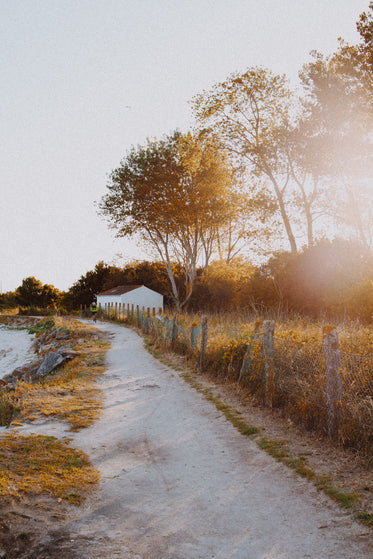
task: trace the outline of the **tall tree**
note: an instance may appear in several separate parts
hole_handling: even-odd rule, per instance
[[[211,254],[211,246],[216,230],[226,219],[225,203],[228,196],[227,163],[225,156],[209,140],[202,141],[198,138],[189,134],[185,135],[177,132],[160,140],[148,141],[146,145],[133,148],[126,154],[119,167],[112,172],[108,186],[108,192],[101,200],[100,211],[108,220],[110,225],[116,230],[119,237],[137,235],[145,243],[152,248],[164,264],[170,280],[175,304],[178,310],[186,305],[192,293],[199,259],[203,253],[205,257],[205,266]],[[173,261],[178,263],[183,271],[185,279],[185,296],[181,295],[174,277]]]
[[[306,156],[306,165],[313,175],[329,182],[329,196],[331,215],[339,221],[352,226],[357,232],[359,240],[368,248],[371,241],[369,230],[372,225],[372,190],[370,177],[373,169],[373,147],[371,137],[373,129],[373,116],[371,94],[369,94],[364,76],[361,53],[358,48],[349,46],[341,42],[338,51],[327,58],[316,52],[313,53],[313,61],[305,66],[300,74],[306,95],[304,103],[305,115],[302,127]]]
[[[340,39],[337,51],[328,57],[323,57],[320,53],[314,52],[312,62],[304,66],[301,77],[307,95],[305,105],[307,116],[304,123],[308,137],[307,141],[308,163],[322,178],[328,180],[331,193],[330,199],[335,201],[332,212],[339,222],[352,228],[361,243],[369,250],[373,242],[373,190],[371,178],[373,170],[373,146],[372,142],[373,122],[373,2],[370,2],[368,11],[362,13],[357,23],[357,28],[361,37],[360,44],[350,45]]]
[[[287,86],[285,77],[276,75],[264,68],[252,68],[241,74],[232,74],[225,82],[217,84],[209,91],[196,96],[192,102],[196,118],[200,126],[206,128],[220,138],[222,147],[227,150],[238,160],[245,163],[256,177],[260,176],[266,178],[274,193],[292,253],[298,250],[286,200],[292,176],[285,142],[286,134],[291,128],[291,93]]]

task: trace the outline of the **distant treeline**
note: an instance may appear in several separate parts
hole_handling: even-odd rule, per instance
[[[238,308],[255,310],[260,314],[281,310],[314,318],[323,317],[334,319],[358,319],[366,323],[373,322],[373,258],[361,244],[344,240],[325,241],[296,254],[282,252],[275,254],[264,264],[256,266],[240,257],[232,260],[228,263],[222,260],[212,262],[207,268],[198,270],[197,279],[188,307],[191,311],[224,311]],[[0,295],[0,308],[20,307],[20,313],[42,309],[46,312],[70,312],[91,304],[98,293],[119,285],[144,285],[164,295],[166,306],[172,306],[173,302],[171,286],[165,267],[161,262],[135,261],[123,267],[116,266],[100,262],[71,286],[67,292],[60,292],[51,285],[44,285],[33,277],[26,278],[15,292]],[[182,269],[174,265],[174,275],[180,290],[185,289],[185,280]]]

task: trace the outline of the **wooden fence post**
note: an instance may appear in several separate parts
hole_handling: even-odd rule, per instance
[[[273,321],[267,320],[263,322],[264,332],[263,339],[264,347],[265,369],[265,384],[266,400],[266,404],[272,407],[272,403],[274,392],[274,338],[275,322]]]
[[[199,361],[199,370],[202,371],[206,354],[207,342],[207,317],[202,315],[201,320],[201,343]]]
[[[251,336],[250,341],[247,345],[246,349],[242,363],[238,380],[239,384],[240,383],[245,373],[249,370],[252,358],[252,352],[257,341],[259,337],[262,322],[259,318],[255,321],[253,334]]]
[[[197,348],[197,338],[199,333],[200,327],[195,323],[193,323],[191,327],[190,339],[191,341],[191,347],[192,351]]]
[[[341,354],[339,348],[339,343],[337,329],[333,326],[325,326],[323,329],[323,347],[325,358],[325,366],[326,364],[325,377],[327,406],[328,422],[328,434],[330,438],[335,439],[338,433],[340,418],[340,406],[342,395],[341,358]]]
[[[175,345],[178,334],[178,317],[175,313],[172,323],[171,338],[171,345],[174,346],[174,343]]]

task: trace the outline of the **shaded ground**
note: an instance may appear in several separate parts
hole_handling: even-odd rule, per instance
[[[371,531],[355,522],[350,514],[344,511],[311,484],[260,450],[253,441],[239,434],[218,410],[184,382],[175,371],[158,362],[144,350],[142,340],[133,331],[111,324],[96,324],[112,336],[112,348],[108,353],[108,370],[101,382],[106,398],[105,413],[95,425],[73,435],[57,422],[19,427],[19,433],[39,432],[61,437],[68,435],[74,447],[84,449],[102,475],[100,490],[80,508],[59,504],[47,498],[3,509],[3,534],[0,546],[10,551],[0,557],[39,559],[69,558],[176,559],[242,559],[323,557],[328,558],[371,558]]]

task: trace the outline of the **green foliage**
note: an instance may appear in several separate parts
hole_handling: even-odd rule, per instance
[[[348,317],[371,323],[373,316],[373,260],[361,244],[342,240],[326,241],[326,240],[296,255],[285,253],[278,253],[256,271],[243,289],[243,299],[267,307],[279,305],[293,312],[314,317],[325,316],[340,318]]]
[[[87,308],[95,299],[97,294],[101,292],[115,287],[119,285],[143,285],[164,295],[166,304],[171,304],[172,300],[171,288],[169,278],[162,262],[134,261],[121,268],[117,266],[107,264],[101,261],[96,265],[94,269],[89,271],[76,282],[73,285],[63,297],[62,302],[68,309],[79,309],[81,305]],[[183,283],[184,279],[183,272],[177,264],[172,264],[173,274],[176,283],[180,293],[183,293]]]
[[[356,514],[356,518],[363,524],[367,526],[372,527],[373,525],[373,513],[361,512]]]
[[[119,237],[138,235],[160,258],[169,276],[174,302],[179,310],[187,303],[192,293],[196,275],[197,262],[199,255],[203,254],[206,265],[210,257],[217,230],[231,218],[229,191],[234,178],[234,172],[228,161],[224,152],[217,147],[211,138],[176,132],[158,141],[148,141],[146,145],[133,148],[127,153],[120,166],[112,172],[108,186],[108,192],[101,201],[100,210]],[[172,262],[177,263],[184,272],[184,288],[182,294],[178,289],[173,273]]]
[[[16,293],[12,292],[8,292],[0,294],[0,310],[5,309],[11,309],[17,307],[18,303],[17,302]]]
[[[35,325],[29,328],[28,331],[31,334],[36,334],[43,333],[51,329],[55,326],[55,321],[52,317],[45,320],[43,320],[39,322]]]
[[[54,286],[42,283],[34,277],[31,276],[24,279],[16,291],[16,302],[22,307],[26,307],[45,308],[50,307],[54,308],[60,300],[61,294]]]
[[[68,308],[73,309],[79,309],[80,305],[85,306],[89,306],[94,301],[97,294],[98,293],[104,290],[104,285],[112,267],[101,261],[95,266],[94,270],[89,271],[73,284],[64,296],[61,303]]]
[[[254,178],[263,178],[262,193],[267,197],[274,197],[292,252],[297,250],[290,212],[285,196],[292,173],[292,168],[289,164],[289,153],[287,138],[293,128],[291,114],[295,107],[285,76],[279,76],[264,68],[252,67],[241,73],[232,74],[224,82],[216,84],[209,91],[205,91],[194,98],[193,105],[195,115],[200,126],[218,137],[222,146],[236,158],[238,157],[242,166],[246,167]]]
[[[372,36],[371,32],[373,3],[369,13],[361,16],[357,26],[363,39],[359,45],[348,45],[340,38],[338,51],[326,57],[317,52],[313,52],[313,61],[304,66],[300,75],[305,95],[303,102],[304,112],[297,139],[301,145],[303,164],[311,173],[327,186],[325,212],[333,217],[335,223],[343,226],[344,234],[347,228],[352,230],[366,248],[371,247],[372,240],[371,235],[372,195],[371,178],[373,167],[372,132],[373,128],[373,95]]]
[[[233,258],[228,264],[225,260],[213,261],[199,276],[194,293],[191,300],[190,308],[197,310],[201,308],[212,311],[220,311],[235,307],[242,303],[241,291],[243,286],[249,281],[254,272],[255,268],[252,264],[244,261],[241,257]]]

